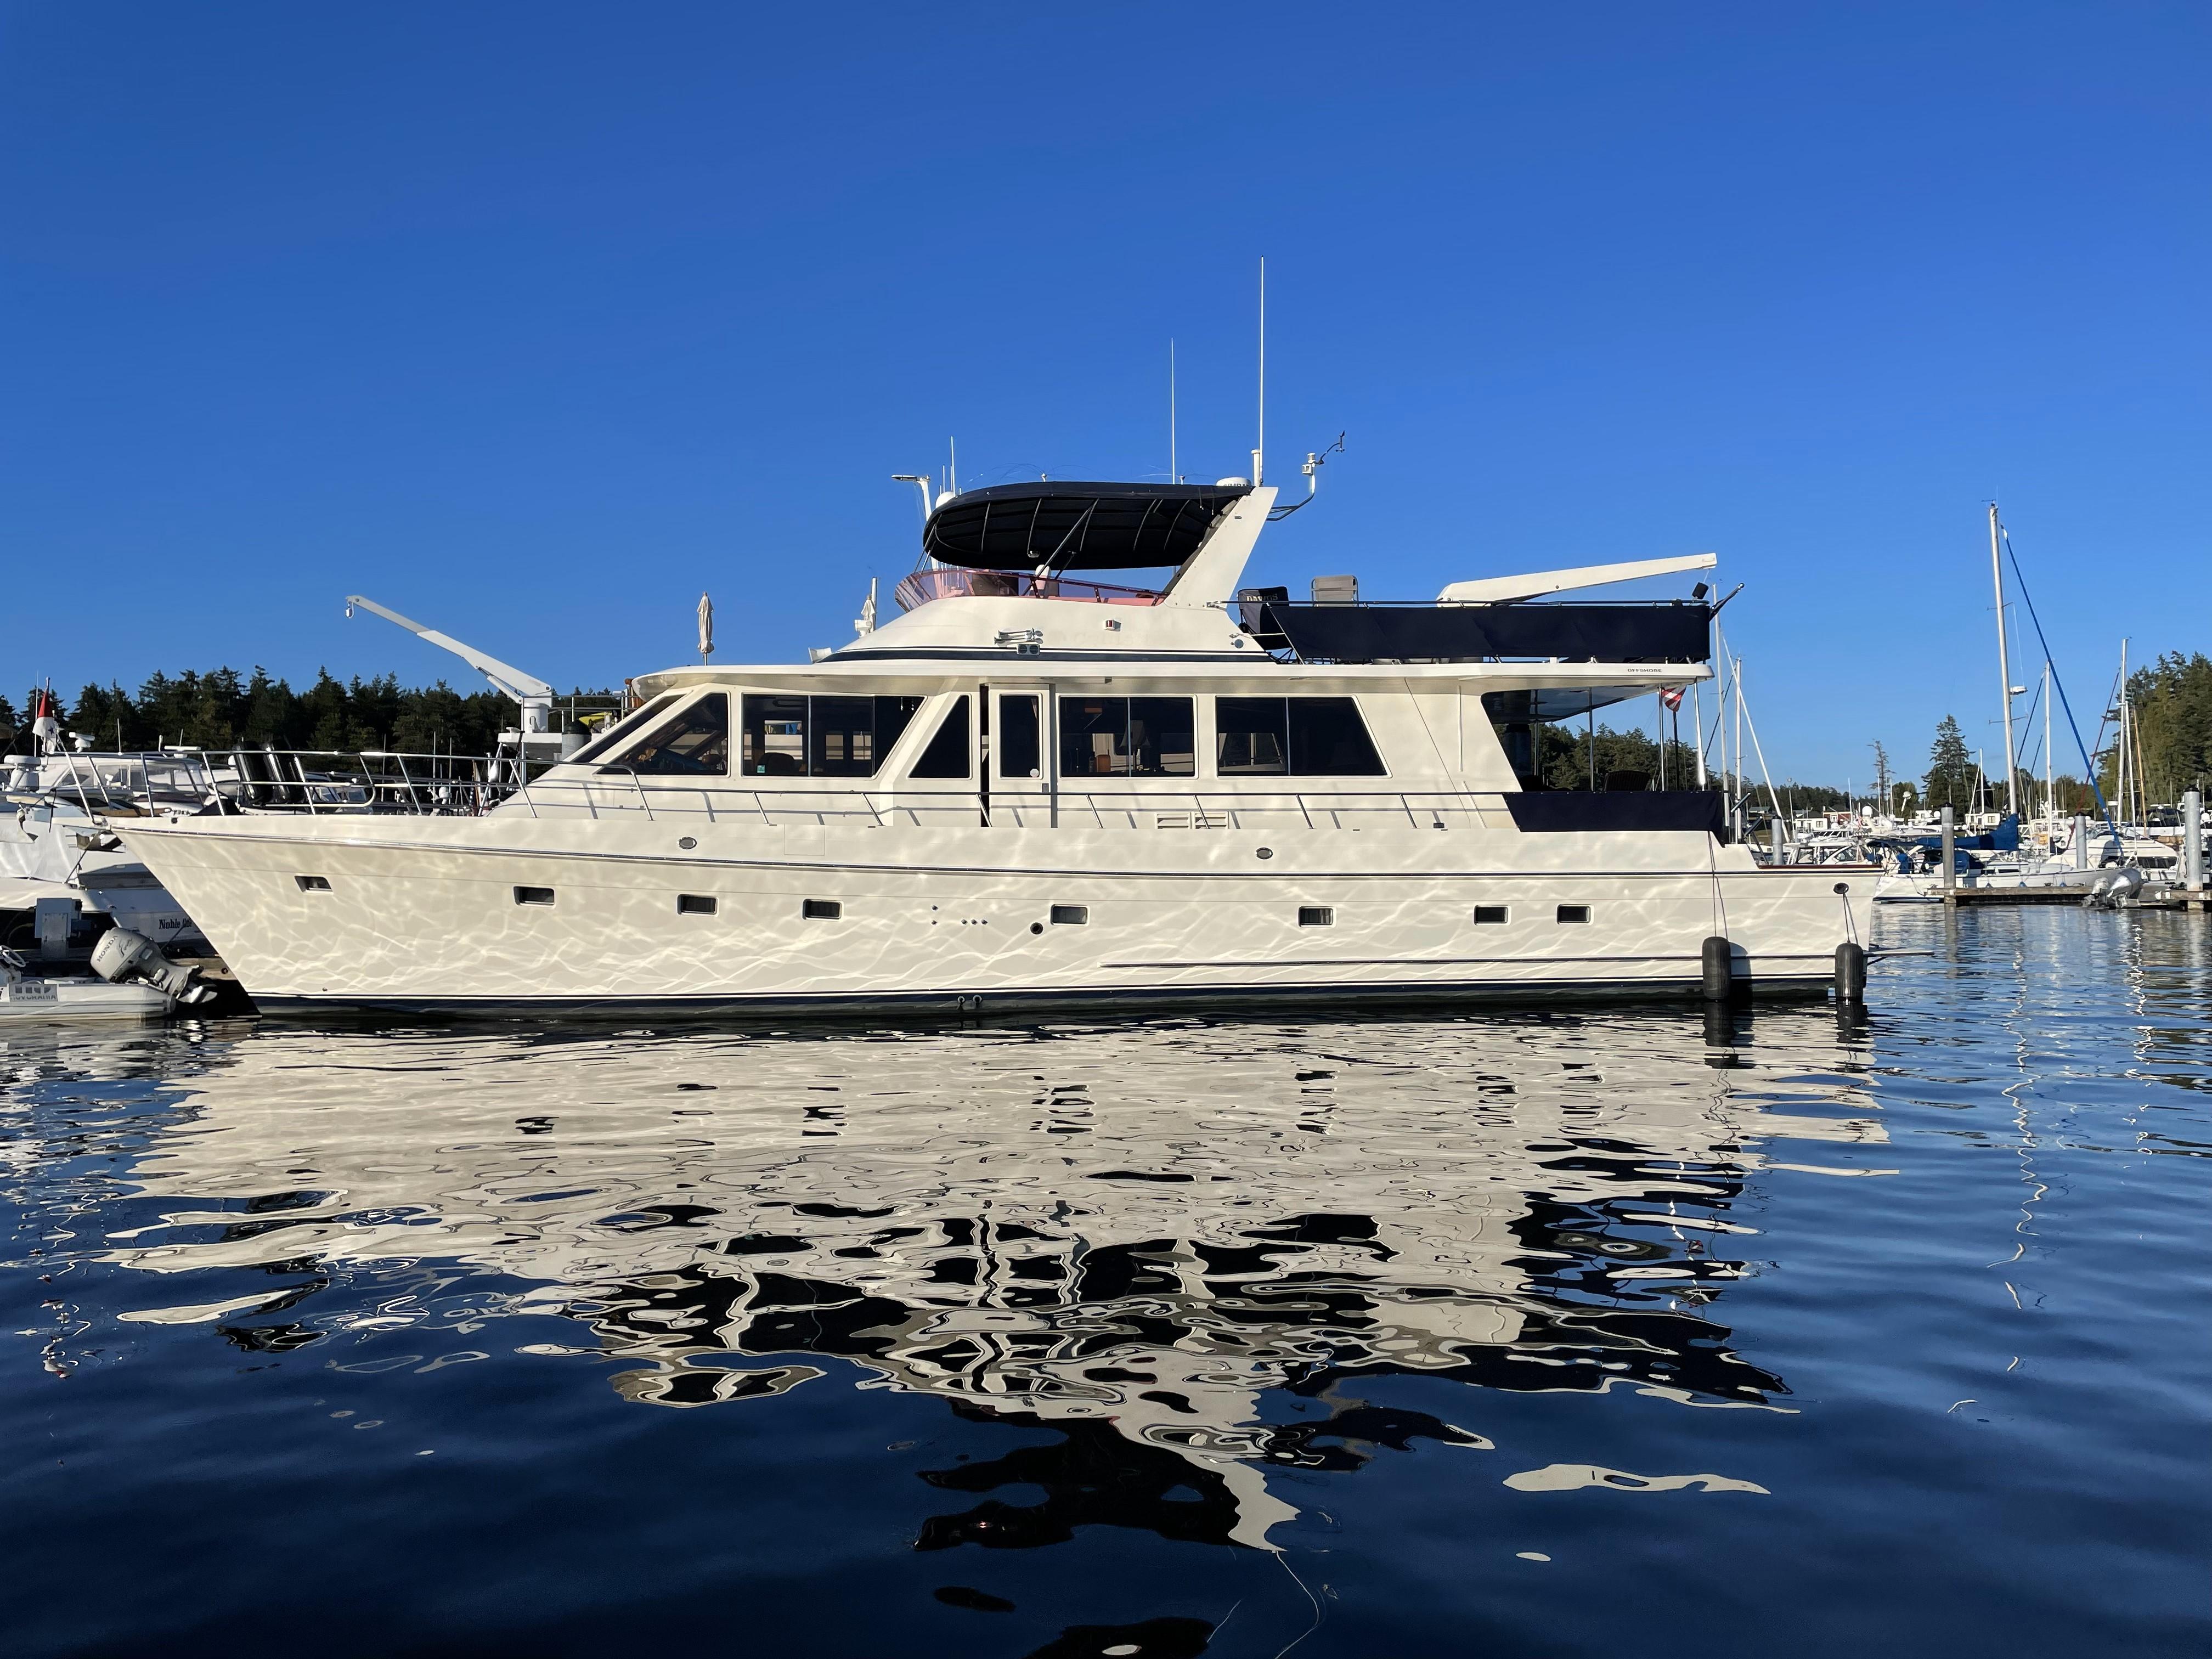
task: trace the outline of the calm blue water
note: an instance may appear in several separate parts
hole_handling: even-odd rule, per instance
[[[0,1184],[5,1184],[4,1646],[11,1654],[634,1652],[954,1656],[2192,1654],[2212,1650],[2211,943],[2201,919],[2063,910],[1885,916],[1883,943],[1930,951],[1881,963],[1862,1031],[1819,1007],[1766,1012],[1710,1032],[1694,1011],[860,1033],[492,1027],[325,1031],[274,1023],[0,1038]]]

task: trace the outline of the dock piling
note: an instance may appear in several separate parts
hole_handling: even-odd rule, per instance
[[[2202,790],[2195,789],[2185,792],[2182,798],[2185,902],[2195,908],[2203,906],[2205,881]]]
[[[1948,804],[1942,809],[1941,825],[1942,889],[1945,902],[1953,902],[1957,886],[1955,866],[1956,852],[1956,838],[1954,810]]]

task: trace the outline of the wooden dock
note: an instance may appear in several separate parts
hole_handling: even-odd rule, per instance
[[[2085,890],[2047,887],[2035,888],[2002,887],[1958,887],[1946,890],[1942,896],[1947,904],[1964,905],[2080,904],[2087,896]]]
[[[1991,888],[1957,887],[1942,893],[1942,901],[1946,905],[1966,906],[2080,904],[2087,896],[2083,890],[2051,888]],[[2163,896],[2123,900],[2119,908],[2212,912],[2212,889],[2176,890]]]

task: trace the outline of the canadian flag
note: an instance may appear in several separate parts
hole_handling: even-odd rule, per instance
[[[1665,707],[1670,710],[1678,709],[1684,695],[1684,688],[1662,688],[1660,693],[1661,698]]]
[[[44,745],[40,752],[49,753],[58,752],[61,747],[61,729],[55,700],[49,690],[34,689],[32,699],[32,731],[34,738]]]

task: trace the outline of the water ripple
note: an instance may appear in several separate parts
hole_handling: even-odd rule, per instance
[[[1303,1652],[1451,1651],[1480,1630],[1511,1649],[1695,1652],[1717,1620],[1759,1644],[1838,1653],[1956,1627],[1979,1644],[2185,1652],[2212,1635],[2194,1592],[2209,1508],[2182,1447],[2202,1443],[2212,1360],[2203,1258],[2207,953],[2195,919],[2028,912],[1886,921],[1923,955],[1884,964],[1866,1027],[1808,1008],[1713,1020],[1679,1011],[888,1031],[487,1026],[327,1030],[258,1024],[0,1040],[0,1142],[15,1420],[42,1425],[52,1465],[18,1471],[5,1527],[20,1564],[98,1597],[98,1611],[20,1617],[25,1652],[189,1644],[273,1595],[330,1613],[318,1645],[345,1653],[453,1642],[562,1650],[718,1631],[734,1600],[789,1652],[1273,1652],[1329,1607]],[[163,1567],[121,1589],[86,1577],[119,1505]],[[1563,1565],[1605,1573],[1617,1597],[1559,1599],[1540,1577]],[[272,1565],[307,1548],[350,1565],[305,1589]]]

